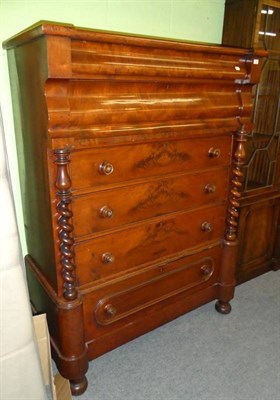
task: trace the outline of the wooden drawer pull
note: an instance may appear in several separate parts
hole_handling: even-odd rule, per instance
[[[112,218],[114,214],[112,209],[105,205],[106,206],[103,206],[100,210],[100,216],[103,218]]]
[[[207,184],[204,188],[205,193],[214,193],[216,190],[216,186],[213,184]]]
[[[112,263],[113,263],[115,259],[113,255],[111,254],[113,253],[108,252],[104,252],[106,253],[103,253],[101,258],[103,263],[105,264]]]
[[[113,173],[114,169],[113,165],[110,163],[106,161],[102,162],[99,166],[99,173],[105,175],[109,175]]]
[[[201,271],[202,275],[206,275],[205,276],[210,274],[212,271],[213,270],[210,265],[205,264],[201,266]]]
[[[211,147],[208,152],[208,156],[211,158],[218,158],[220,155],[220,150],[219,148],[215,148]]]
[[[117,311],[115,307],[111,304],[107,304],[104,308],[104,310],[107,316],[112,317],[114,317],[115,316]]]
[[[213,227],[212,224],[206,221],[202,223],[201,226],[201,230],[204,232],[209,232],[213,231]]]

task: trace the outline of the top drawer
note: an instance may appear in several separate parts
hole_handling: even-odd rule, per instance
[[[103,185],[112,184],[133,179],[141,178],[191,170],[215,167],[230,164],[231,144],[231,136],[219,137],[197,139],[188,139],[177,141],[171,141],[141,144],[128,145],[104,148],[97,148],[73,152],[71,159],[71,170],[72,186],[73,190],[82,189]]]

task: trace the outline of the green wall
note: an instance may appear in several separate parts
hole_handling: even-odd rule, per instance
[[[80,0],[36,0],[0,0],[0,26],[1,42],[11,36],[40,20],[45,20],[71,23],[77,26],[124,32],[135,33],[204,42],[217,43],[221,42],[224,11],[224,0],[90,0],[86,1]],[[26,250],[21,209],[21,205],[14,134],[14,130],[6,53],[2,49],[1,64],[1,80],[0,95],[7,149],[20,235],[24,255]]]

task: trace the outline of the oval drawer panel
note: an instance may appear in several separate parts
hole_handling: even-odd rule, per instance
[[[219,240],[223,235],[225,219],[225,205],[215,206],[215,207],[182,213],[178,213],[161,220],[147,222],[138,226],[133,226],[114,233],[102,235],[91,240],[75,244],[77,281],[79,285],[81,285],[104,278],[111,278],[128,270],[143,264],[167,257],[186,250],[196,246]]]
[[[163,178],[155,180],[151,182],[98,192],[75,198],[73,198],[72,206],[74,225],[75,226],[74,235],[78,237],[109,229],[134,222],[176,211],[184,210],[223,201],[227,196],[228,178],[228,168],[222,168],[213,171],[188,175],[182,175],[169,178]]]
[[[152,265],[148,268],[141,270],[129,277],[114,281],[96,289],[93,288],[83,294],[83,300],[85,323],[87,340],[104,334],[108,329],[118,328],[122,322],[122,318],[126,318],[128,323],[132,317],[134,323],[139,315],[141,319],[141,311],[146,313],[150,309],[154,309],[158,306],[157,314],[162,312],[164,317],[164,305],[174,301],[176,298],[184,296],[185,302],[188,302],[188,297],[195,293],[199,296],[199,292],[216,285],[219,279],[219,261],[221,254],[221,246],[214,246],[213,248],[203,250],[199,254],[195,254],[185,257],[181,257],[171,262]]]
[[[94,312],[97,323],[101,325],[108,325],[118,320],[152,305],[158,302],[162,302],[167,298],[175,295],[204,283],[210,279],[214,271],[214,261],[210,258],[206,258],[192,264],[188,264],[186,258],[184,264],[176,268],[165,274],[159,275],[151,280],[113,295],[105,297],[98,302]]]
[[[173,173],[184,172],[191,170],[221,166],[225,166],[230,164],[231,143],[231,136],[222,136],[224,137],[197,138],[175,141],[160,142],[112,147],[77,151],[73,151],[71,158],[71,172],[72,186],[73,190],[90,188],[92,187],[128,181],[128,180]]]

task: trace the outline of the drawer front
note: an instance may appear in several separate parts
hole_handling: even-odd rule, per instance
[[[167,264],[155,265],[133,277],[125,280],[113,283],[102,288],[85,295],[83,300],[84,316],[87,340],[103,334],[105,329],[116,327],[126,318],[128,323],[130,318],[141,318],[141,311],[147,312],[147,308],[156,307],[160,302],[162,306],[160,312],[163,308],[163,302],[172,300],[183,293],[187,300],[187,295],[196,292],[199,298],[199,291],[207,287],[215,285],[218,281],[219,271],[219,260],[221,252],[221,248],[215,247],[191,256],[181,258]]]
[[[72,187],[74,191],[78,189],[84,189],[97,186],[111,184],[141,178],[204,168],[208,168],[220,166],[225,166],[230,164],[231,143],[231,137],[218,137],[199,139],[190,139],[178,141],[161,142],[123,146],[77,151],[72,153],[71,160],[71,169]]]
[[[117,274],[122,274],[129,269],[159,259],[163,258],[190,248],[199,245],[221,238],[223,234],[225,218],[225,205],[205,209],[177,214],[159,221],[154,221],[109,234],[102,235],[94,239],[76,244],[75,249],[77,270],[77,281],[80,286],[103,278],[109,278]]]
[[[228,168],[223,168],[213,172],[213,171],[169,178],[163,178],[147,183],[103,191],[76,198],[74,197],[72,203],[75,229],[74,233],[76,237],[82,236],[153,217],[172,212],[223,201],[227,197],[228,177]]]

